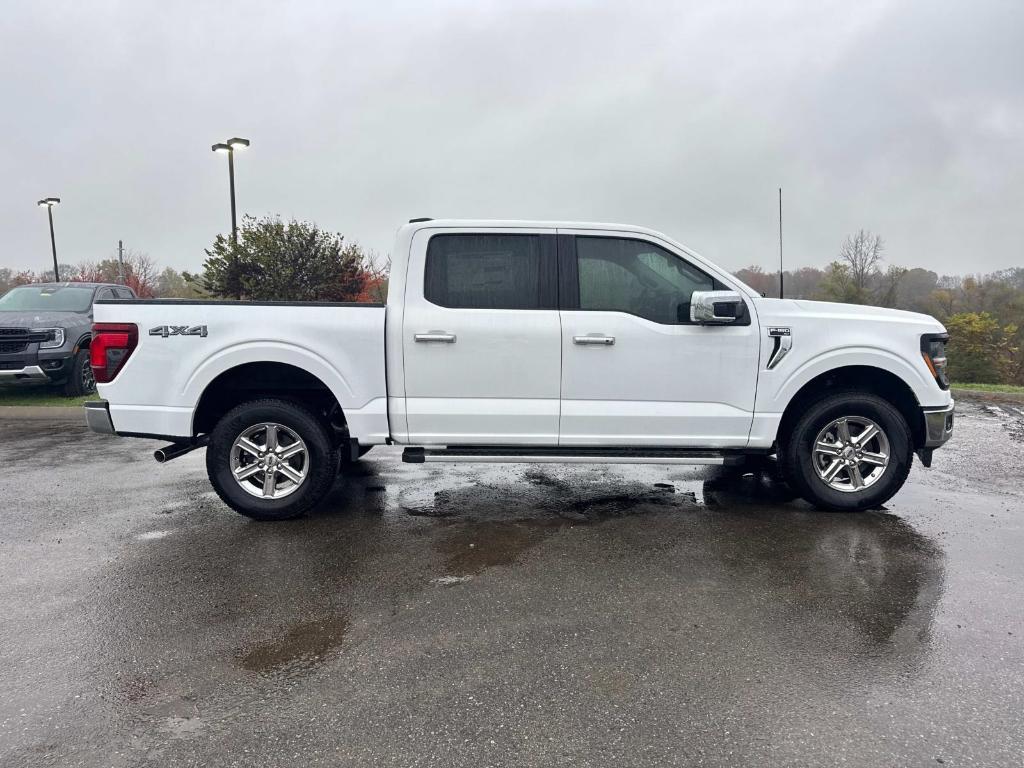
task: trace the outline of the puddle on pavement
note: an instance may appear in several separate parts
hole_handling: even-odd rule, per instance
[[[499,482],[488,479],[465,479],[458,484],[434,490],[423,485],[403,491],[399,497],[399,505],[409,515],[420,517],[461,519],[478,522],[566,521],[576,523],[598,522],[604,519],[648,512],[655,508],[692,507],[697,503],[693,491],[678,491],[674,485],[666,483],[647,483],[616,478],[595,477],[592,472],[576,473],[565,479],[537,470],[529,470]]]
[[[504,470],[505,478],[497,479],[493,470],[482,477],[461,479],[459,484],[434,490],[427,484],[408,489],[400,494],[399,505],[410,516],[438,519],[436,550],[446,558],[441,584],[462,583],[457,577],[476,575],[491,567],[513,565],[525,553],[558,531],[576,525],[595,524],[605,520],[669,509],[696,509],[696,498],[694,492],[678,491],[674,484],[641,482],[596,474],[592,471],[569,472],[567,478],[534,468],[524,472]]]
[[[444,574],[458,577],[478,574],[490,567],[514,564],[521,555],[567,524],[556,520],[548,522],[529,521],[481,523],[454,523],[437,545],[438,551],[445,556]]]
[[[669,483],[652,476],[647,483],[591,470],[562,470],[556,473],[533,469],[522,472],[486,472],[470,477],[438,477],[455,482],[442,488],[430,480],[401,495],[400,506],[410,515],[437,519],[431,530],[435,549],[443,560],[433,584],[460,585],[490,568],[514,565],[548,538],[566,529],[647,514],[680,513],[678,534],[681,551],[692,549],[696,557],[709,555],[726,569],[727,580],[744,583],[742,592],[762,590],[766,581],[794,599],[789,609],[806,617],[841,617],[874,643],[917,646],[924,640],[943,585],[943,557],[937,546],[900,518],[879,511],[856,515],[826,515],[813,511],[770,471],[751,474],[719,469],[673,477]]]
[[[285,632],[281,637],[251,646],[243,651],[237,658],[239,665],[250,672],[267,673],[283,669],[290,671],[316,666],[341,646],[349,625],[347,617],[332,617],[296,624]]]

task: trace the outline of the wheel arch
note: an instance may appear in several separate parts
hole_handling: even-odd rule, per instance
[[[271,397],[297,401],[314,411],[341,440],[347,433],[344,411],[337,395],[320,377],[300,366],[279,361],[265,360],[240,363],[218,373],[203,389],[193,413],[192,428],[193,435],[210,432],[222,415],[241,403],[260,398]]]
[[[910,430],[915,448],[924,445],[926,433],[924,418],[918,399],[911,386],[901,377],[889,370],[871,365],[847,365],[823,371],[804,383],[789,401],[783,413],[778,430],[779,440],[791,432],[799,417],[810,404],[834,392],[852,390],[874,394],[891,403],[900,413],[906,421]]]

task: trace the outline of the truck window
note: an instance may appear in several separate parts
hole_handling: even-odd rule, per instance
[[[579,284],[579,309],[584,310],[618,311],[635,315],[662,324],[689,324],[690,295],[696,290],[706,291],[721,288],[715,280],[675,255],[647,241],[624,238],[577,236],[575,241]]]
[[[432,236],[427,247],[424,288],[424,297],[433,304],[450,308],[503,309],[530,309],[553,308],[554,284],[553,274],[554,264],[553,252],[549,257],[541,235],[523,234],[440,234]],[[550,291],[552,300],[546,300]]]

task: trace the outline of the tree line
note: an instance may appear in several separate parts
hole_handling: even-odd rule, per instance
[[[336,233],[326,231],[307,221],[246,216],[239,229],[237,245],[229,236],[217,235],[198,273],[162,268],[144,252],[126,251],[123,262],[115,257],[59,267],[63,279],[127,284],[141,297],[202,298],[236,298],[252,300],[381,302],[386,298],[389,263]],[[968,276],[945,276],[924,268],[907,268],[884,264],[885,243],[881,237],[864,229],[844,239],[835,259],[824,269],[809,267],[783,272],[785,297],[873,305],[926,313],[936,317],[950,330],[950,376],[957,382],[1024,384],[1024,267]],[[751,265],[735,275],[764,296],[779,296],[779,275]],[[53,280],[52,271],[37,273],[0,268],[0,294],[17,284]]]

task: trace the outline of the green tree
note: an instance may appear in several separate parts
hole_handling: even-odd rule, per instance
[[[242,220],[237,248],[224,236],[218,235],[212,247],[206,251],[207,258],[197,282],[211,295],[223,297],[242,297],[253,300],[323,301],[352,301],[361,295],[367,278],[367,259],[359,245],[345,243],[342,235],[321,230],[314,223],[294,220],[286,222],[278,217],[255,218],[248,216]]]
[[[949,373],[951,380],[959,382],[1000,383],[1010,381],[1018,351],[1012,342],[1019,329],[1014,325],[1001,326],[998,320],[987,312],[968,312],[951,315],[945,323],[950,335],[950,341],[948,347]]]
[[[166,267],[156,278],[155,289],[155,295],[162,298],[179,298],[192,299],[201,298],[203,293],[195,284],[188,272],[180,273],[170,267]]]
[[[857,285],[848,264],[835,261],[829,264],[818,287],[819,296],[828,301],[847,303],[856,303],[860,304],[867,303],[867,296]]]

